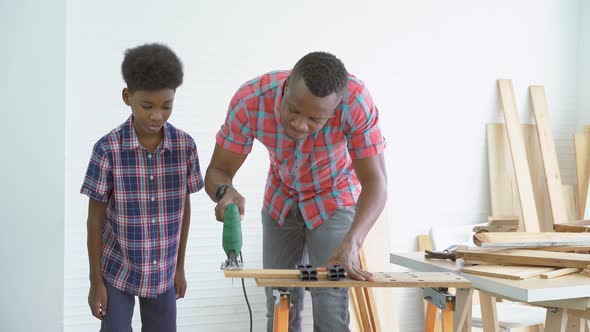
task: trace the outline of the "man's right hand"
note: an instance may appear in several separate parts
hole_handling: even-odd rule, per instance
[[[217,221],[223,222],[224,218],[225,211],[227,206],[231,204],[236,204],[238,208],[240,215],[240,219],[243,219],[245,208],[245,199],[235,188],[231,187],[227,189],[225,194],[224,194],[222,199],[218,202],[215,208],[215,213]]]
[[[88,303],[90,307],[93,316],[101,320],[102,320],[107,313],[107,290],[105,285],[103,281],[97,282],[92,282],[90,288],[88,298]]]

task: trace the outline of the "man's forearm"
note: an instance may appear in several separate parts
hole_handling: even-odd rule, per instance
[[[217,189],[220,185],[227,184],[232,184],[232,177],[224,171],[211,167],[207,169],[205,177],[205,189],[207,193],[211,200],[215,201],[215,197]]]

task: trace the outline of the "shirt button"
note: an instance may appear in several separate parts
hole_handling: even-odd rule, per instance
[[[153,180],[154,177],[152,176],[148,177],[151,179],[149,180]]]
[[[155,197],[151,197],[151,201],[154,201],[155,199]]]
[[[150,158],[152,158],[152,154],[148,154],[148,158],[152,159]]]
[[[155,266],[157,264],[157,260],[154,260],[153,263]]]
[[[155,223],[155,218],[152,218],[151,222],[154,223]]]

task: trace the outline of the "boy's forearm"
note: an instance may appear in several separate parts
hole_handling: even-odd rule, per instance
[[[101,264],[102,248],[102,231],[104,223],[104,212],[107,204],[90,200],[87,224],[87,246],[89,258],[89,278],[92,283],[97,282],[102,282]]]
[[[190,197],[191,196],[187,195],[184,212],[182,225],[181,230],[179,246],[178,250],[177,269],[184,269],[186,247],[190,225],[190,214],[191,212]]]

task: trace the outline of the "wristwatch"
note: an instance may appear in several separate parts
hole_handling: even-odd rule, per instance
[[[232,188],[234,187],[230,184],[221,184],[217,189],[215,196],[215,201],[218,202],[222,199],[225,194],[225,193],[228,188]]]

